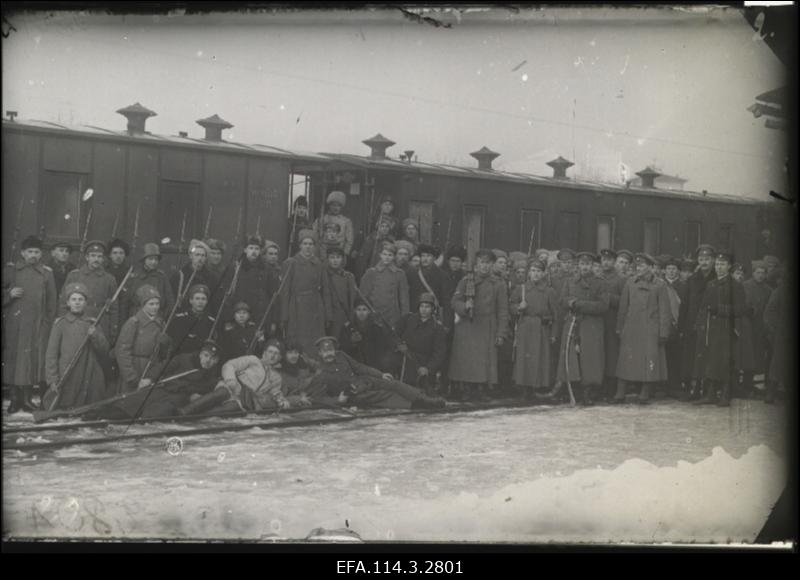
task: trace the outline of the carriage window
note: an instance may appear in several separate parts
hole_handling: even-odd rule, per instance
[[[195,183],[174,181],[162,180],[158,208],[159,222],[158,226],[159,238],[168,236],[171,240],[171,247],[177,248],[182,238],[181,233],[185,219],[185,228],[183,236],[184,245],[185,249],[189,241],[198,236],[197,217],[199,213],[199,184]]]
[[[597,245],[596,250],[599,251],[603,249],[614,249],[615,233],[615,218],[612,216],[599,216],[597,219],[597,237],[596,241]]]
[[[485,222],[486,208],[482,206],[469,206],[464,206],[463,213],[463,228],[464,242],[467,249],[468,259],[471,265],[474,261],[474,256],[477,250],[482,247],[484,238],[484,226]]]
[[[420,240],[424,244],[432,244],[433,215],[434,211],[434,203],[423,201],[411,201],[409,204],[409,217],[417,221],[418,225]]]
[[[87,183],[87,175],[81,174],[50,171],[45,171],[42,178],[42,184],[43,198],[41,207],[48,209],[40,215],[40,228],[44,228],[45,235],[51,239],[80,239],[82,235],[82,229],[88,216],[87,202],[81,207],[81,197]]]
[[[644,252],[654,256],[660,254],[660,220],[656,219],[645,219],[644,224],[644,232],[642,248]]]
[[[520,238],[519,246],[520,250],[527,253],[529,250],[534,251],[541,247],[542,215],[541,211],[537,210],[522,210],[521,215]],[[533,234],[533,247],[530,248],[532,232]]]
[[[569,248],[575,250],[579,250],[580,240],[580,214],[573,212],[560,212],[557,234],[559,242],[559,248]]]
[[[702,235],[702,222],[690,221],[687,222],[685,242],[685,255],[691,255],[701,243]]]
[[[734,229],[732,224],[722,224],[719,229],[718,242],[718,246],[722,249],[730,251],[732,249],[733,241],[733,231]]]

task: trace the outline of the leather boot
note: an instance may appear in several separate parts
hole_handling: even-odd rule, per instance
[[[12,385],[10,388],[10,403],[7,411],[8,415],[17,413],[22,411],[22,387]]]
[[[693,402],[693,404],[700,405],[711,404],[715,404],[716,394],[716,385],[714,381],[704,381],[703,386],[703,397]]]
[[[625,402],[626,392],[626,384],[624,380],[618,378],[617,384],[617,388],[615,396],[609,400],[609,403],[614,404],[620,404]]]
[[[411,409],[443,409],[446,405],[445,400],[441,398],[437,397],[431,397],[423,395],[418,398],[411,403]]]
[[[183,407],[177,410],[179,415],[196,415],[202,413],[202,411],[211,409],[227,401],[231,396],[228,390],[224,388],[219,388],[205,395]]]
[[[645,381],[642,385],[638,401],[639,404],[644,405],[649,404],[650,401],[651,383],[646,383]]]
[[[25,386],[21,387],[22,395],[22,402],[21,406],[23,411],[31,413],[39,408],[33,404],[33,386]]]

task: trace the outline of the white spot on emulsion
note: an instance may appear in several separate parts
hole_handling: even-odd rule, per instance
[[[68,213],[64,215],[64,219],[67,220],[71,219],[71,215]]]
[[[523,74],[522,76],[521,74],[521,79],[523,82],[527,82],[528,78],[528,76],[527,74]]]
[[[375,495],[379,497],[381,494],[378,484],[375,484],[374,493]]]
[[[279,108],[282,112],[283,111],[286,109],[285,105],[281,104]]]
[[[646,140],[644,138],[640,138],[636,140],[637,144],[637,145],[642,146],[646,143]]]
[[[198,50],[196,53],[197,58],[198,57],[202,57],[203,56],[203,52],[202,50]]]

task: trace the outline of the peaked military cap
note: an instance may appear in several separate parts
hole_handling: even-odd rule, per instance
[[[577,253],[575,257],[579,260],[583,258],[583,259],[587,259],[592,262],[593,262],[597,261],[598,257],[593,252],[585,251],[581,251]]]
[[[94,252],[106,254],[106,248],[105,244],[101,241],[97,240],[87,242],[84,252],[86,254]]]
[[[707,255],[713,257],[716,253],[714,247],[709,244],[700,244],[696,250],[695,254],[696,258],[702,255]]]
[[[191,286],[187,295],[190,300],[196,293],[204,293],[208,297],[210,296],[210,292],[208,286],[204,284],[195,284]]]
[[[574,251],[570,249],[566,248],[560,250],[557,254],[557,259],[561,261],[565,261],[575,259],[576,255]]]
[[[327,344],[332,344],[334,348],[338,349],[339,345],[338,341],[335,337],[329,336],[323,336],[315,341],[315,346],[321,348]]]
[[[623,249],[617,252],[617,258],[622,257],[627,258],[628,262],[632,262],[633,260],[633,253],[627,250]]]
[[[235,313],[241,310],[245,310],[248,312],[252,311],[251,310],[249,306],[246,302],[241,301],[237,303],[236,303],[233,309],[234,314]]]
[[[428,303],[435,306],[437,301],[434,295],[430,293],[426,292],[421,294],[418,300],[418,305],[424,303]]]
[[[651,266],[657,265],[657,260],[650,255],[646,253],[637,253],[635,257],[635,262],[643,262]]]
[[[602,249],[601,249],[599,253],[601,257],[606,258],[611,258],[616,259],[617,255],[617,251],[616,253],[613,249],[606,248]]]

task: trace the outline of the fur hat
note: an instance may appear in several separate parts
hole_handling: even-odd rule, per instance
[[[432,255],[434,259],[439,257],[441,251],[436,247],[430,244],[421,244],[417,249],[417,254],[421,255],[425,253]]]
[[[199,248],[204,250],[204,251],[207,256],[210,250],[208,245],[204,242],[202,240],[192,239],[189,245],[189,255],[192,255],[195,251],[195,250]]]
[[[118,238],[116,238],[108,243],[108,250],[109,254],[114,248],[121,248],[125,252],[126,256],[130,256],[130,246],[124,241]]]
[[[140,305],[144,305],[150,300],[156,298],[160,300],[161,296],[157,289],[149,284],[146,284],[139,287],[136,291],[136,296],[138,300]]]
[[[463,261],[465,261],[467,257],[467,251],[465,247],[459,246],[451,246],[447,252],[446,258],[449,260],[450,258],[455,257],[459,258]]]
[[[225,243],[218,239],[210,238],[204,241],[210,249],[218,250],[224,253],[226,251],[227,247]]]
[[[306,239],[312,239],[316,243],[318,239],[316,232],[311,229],[305,228],[300,230],[297,236],[297,242],[301,242]]]
[[[84,298],[88,298],[89,293],[87,287],[82,283],[77,282],[68,284],[64,289],[64,296],[68,299],[73,293],[78,293],[84,296]]]
[[[410,242],[406,240],[399,240],[394,243],[395,249],[395,253],[402,248],[408,250],[409,254],[413,255],[415,250],[414,245]]]
[[[340,204],[343,208],[346,204],[346,196],[344,192],[340,191],[333,191],[328,194],[326,201],[327,204],[336,203]]]
[[[21,250],[24,250],[32,248],[41,249],[43,248],[43,244],[42,240],[35,236],[27,236],[22,242],[21,246]]]

